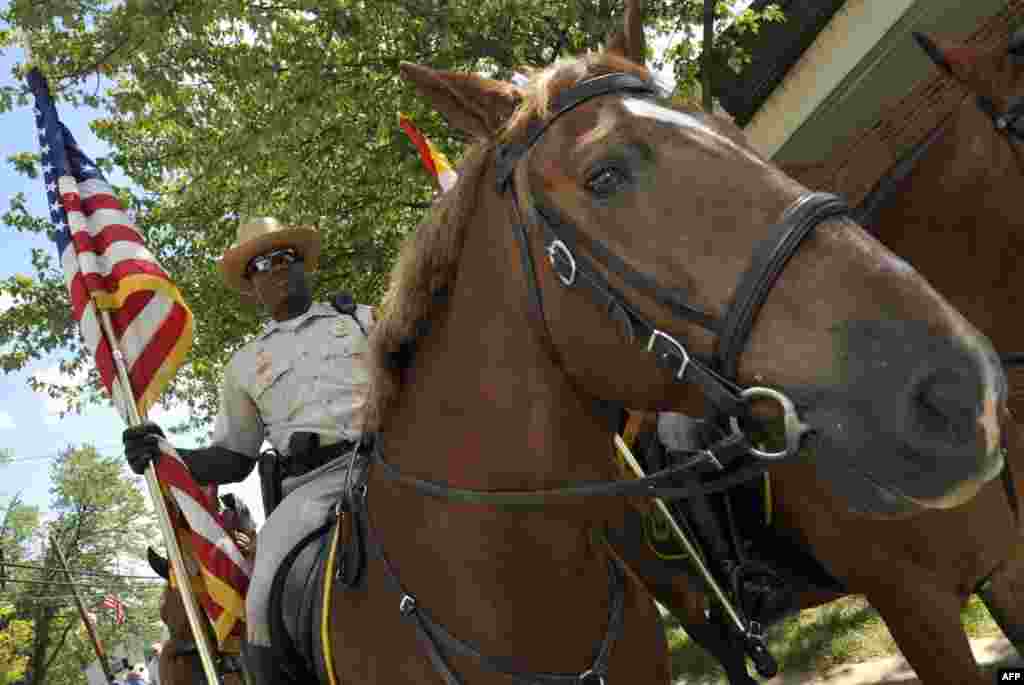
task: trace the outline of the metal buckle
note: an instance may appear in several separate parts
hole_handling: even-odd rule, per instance
[[[414,597],[408,594],[402,596],[400,601],[399,610],[402,615],[407,615],[416,610],[416,601]]]
[[[578,682],[582,685],[587,685],[588,682],[593,683],[596,677],[596,685],[605,685],[605,678],[603,674],[596,672],[592,669],[589,669],[578,676]]]
[[[747,637],[762,641],[764,638],[764,632],[763,627],[758,621],[750,620],[746,631]]]
[[[554,240],[546,249],[549,260],[557,276],[564,286],[571,287],[574,283],[577,271],[577,266],[573,255],[563,241],[559,240]],[[571,270],[569,276],[565,277],[558,269],[556,255],[561,252],[570,265]]]
[[[779,403],[783,411],[785,435],[785,446],[783,450],[771,452],[751,447],[750,452],[755,456],[762,459],[773,460],[781,459],[794,455],[799,451],[803,436],[813,429],[801,421],[794,404],[786,395],[770,388],[756,386],[744,389],[740,393],[740,397],[747,400],[758,399],[772,399]],[[738,420],[734,415],[729,418],[731,429],[735,432],[741,432]]]
[[[654,329],[646,346],[646,350],[650,352],[653,351],[655,340],[659,338],[664,340],[674,347],[683,361],[675,376],[677,379],[682,380],[686,369],[690,362],[690,356],[682,344],[671,336],[658,329]]]

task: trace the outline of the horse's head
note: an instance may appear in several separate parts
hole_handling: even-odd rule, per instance
[[[804,421],[813,429],[818,467],[857,508],[882,513],[955,506],[971,497],[1002,468],[998,414],[1005,397],[1005,380],[991,345],[910,267],[848,219],[833,215],[831,203],[794,206],[808,191],[761,157],[731,122],[674,103],[660,93],[649,71],[638,63],[644,53],[636,3],[628,9],[626,27],[602,52],[560,61],[535,73],[524,88],[478,76],[403,64],[402,73],[453,125],[481,140],[493,163],[481,186],[492,194],[491,251],[525,282],[522,298],[525,319],[575,384],[591,397],[620,402],[631,408],[693,410],[706,398],[718,405],[722,388],[771,385],[795,400]],[[810,215],[814,230],[776,232],[784,212],[788,229]],[[527,228],[523,241],[514,238],[517,215]],[[729,382],[703,371],[715,364]]]
[[[1024,27],[1010,36],[1008,43],[992,47],[976,47],[957,41],[934,37],[919,33],[914,34],[915,39],[933,61],[947,73],[952,76],[971,92],[980,111],[988,117],[997,130],[1011,139],[1014,144],[1024,144]]]

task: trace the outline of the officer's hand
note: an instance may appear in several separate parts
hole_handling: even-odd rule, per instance
[[[165,437],[163,431],[156,423],[146,422],[126,429],[123,434],[123,440],[126,458],[132,471],[139,475],[143,475],[147,466],[158,458],[160,454],[158,444],[158,440]]]

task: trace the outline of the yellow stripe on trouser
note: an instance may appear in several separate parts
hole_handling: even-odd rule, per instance
[[[331,601],[337,551],[339,545],[342,522],[341,516],[339,516],[336,523],[324,576],[323,600],[320,630],[323,656],[328,677],[329,685],[338,685],[333,662],[333,653],[329,629]]]

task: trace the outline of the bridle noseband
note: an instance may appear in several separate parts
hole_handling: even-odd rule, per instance
[[[782,450],[770,452],[750,448],[752,455],[764,459],[779,459],[794,455],[809,428],[799,420],[794,404],[779,391],[761,387],[741,388],[735,380],[740,356],[752,330],[759,310],[783,269],[812,230],[823,221],[851,214],[843,199],[828,193],[807,193],[786,209],[767,237],[755,248],[753,258],[724,317],[714,316],[687,302],[677,290],[667,289],[650,276],[634,269],[597,239],[585,234],[551,207],[538,203],[536,211],[544,236],[544,250],[559,282],[565,287],[582,287],[624,331],[629,342],[637,342],[654,355],[658,365],[671,371],[674,381],[698,383],[720,419],[730,418],[733,431],[739,431],[738,419],[746,417],[748,404],[753,399],[773,399],[783,407],[787,443]],[[552,113],[546,120],[530,122],[522,141],[500,145],[495,156],[498,194],[510,193],[515,218],[513,225],[527,282],[532,316],[538,320],[550,349],[554,349],[544,311],[537,274],[515,187],[514,172],[517,164],[557,119],[590,99],[609,94],[627,94],[650,98],[659,97],[658,88],[632,74],[614,73],[587,79],[555,97],[551,107]],[[679,339],[647,320],[581,253],[580,246],[607,272],[613,273],[631,288],[647,295],[669,311],[674,318],[698,325],[718,336],[714,357],[707,362],[690,353]]]

